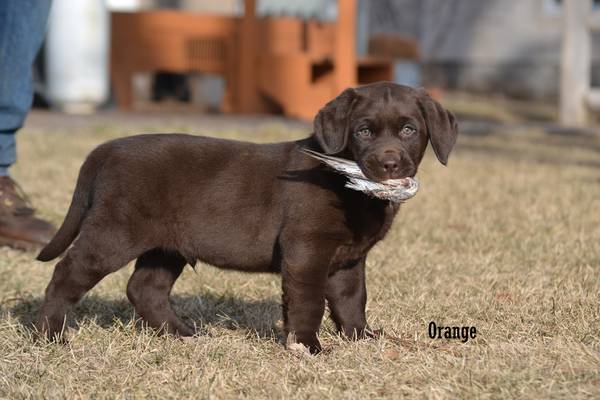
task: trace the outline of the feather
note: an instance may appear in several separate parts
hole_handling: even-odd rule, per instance
[[[367,178],[362,172],[357,164],[353,161],[341,158],[329,156],[312,150],[304,148],[300,150],[305,154],[322,162],[334,170],[346,176],[348,180],[345,185],[347,188],[363,192],[369,196],[391,201],[397,203],[401,203],[413,197],[417,192],[419,188],[419,183],[417,179],[409,177],[398,179],[392,179],[380,182],[375,182]]]

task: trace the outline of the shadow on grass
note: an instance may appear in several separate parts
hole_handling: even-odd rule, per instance
[[[190,295],[171,295],[171,303],[176,313],[189,325],[196,328],[199,333],[211,326],[222,327],[233,330],[246,330],[263,338],[273,338],[279,330],[276,325],[281,317],[281,305],[272,298],[261,300],[248,300],[225,295],[220,296],[210,293],[203,293],[196,296]],[[109,328],[120,322],[123,326],[134,322],[141,329],[141,323],[132,306],[125,298],[121,300],[109,299],[94,295],[86,297],[74,307],[67,320],[67,327],[77,328],[80,322],[90,318],[103,328]],[[0,305],[0,314],[8,313],[15,317],[26,329],[32,329],[42,302],[42,298],[28,297],[14,300],[10,305]]]

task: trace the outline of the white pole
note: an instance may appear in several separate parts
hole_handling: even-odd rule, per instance
[[[47,91],[50,102],[54,107],[70,113],[90,113],[107,100],[109,84],[108,71],[109,15],[103,0],[54,0],[50,15],[46,46],[46,61]]]
[[[587,122],[587,109],[585,100],[590,90],[591,82],[591,33],[587,21],[592,9],[592,0],[564,0],[564,9],[562,53],[561,66],[560,99],[560,123],[566,126],[583,127]]]

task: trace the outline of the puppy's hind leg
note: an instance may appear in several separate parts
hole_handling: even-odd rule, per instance
[[[172,287],[182,271],[186,263],[185,259],[177,252],[171,252],[161,249],[153,249],[140,256],[137,261],[134,272],[128,283],[127,294],[137,313],[152,327],[163,333],[169,333],[181,336],[192,336],[195,331],[182,322],[172,309],[169,301],[169,297]]]
[[[137,256],[136,248],[126,240],[126,235],[113,231],[94,232],[90,231],[82,234],[56,266],[51,280],[46,290],[44,299],[36,326],[39,333],[50,339],[54,339],[61,334],[66,314],[72,306],[78,301],[105,276],[121,268]]]

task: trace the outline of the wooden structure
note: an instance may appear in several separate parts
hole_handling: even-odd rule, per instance
[[[223,76],[227,82],[226,91],[222,106],[223,112],[256,113],[281,111],[287,115],[307,119],[313,118],[320,107],[347,87],[379,80],[390,80],[392,76],[392,62],[384,58],[371,58],[357,59],[355,49],[356,0],[338,0],[338,18],[336,22],[326,23],[283,17],[258,18],[255,14],[255,0],[245,0],[245,12],[242,18],[203,15],[172,11],[157,11],[113,14],[112,57],[111,68],[118,105],[124,109],[132,106],[132,77],[134,73],[154,71],[215,73]]]
[[[387,60],[369,58],[357,59],[355,48],[356,0],[338,0],[338,20],[332,24],[313,21],[304,21],[294,18],[268,18],[258,19],[246,12],[244,26],[251,26],[253,31],[241,35],[240,41],[242,56],[240,64],[240,74],[252,70],[254,79],[241,79],[239,84],[246,87],[240,91],[252,94],[252,98],[241,100],[239,111],[244,112],[261,112],[270,111],[274,106],[281,109],[287,115],[308,119],[313,118],[319,108],[349,86],[381,80],[390,80],[392,75],[392,64]],[[254,0],[245,2],[250,11],[254,5]]]
[[[560,120],[562,124],[567,126],[582,127],[588,123],[588,113],[590,108],[600,109],[600,89],[592,89],[591,84],[591,40],[592,32],[600,32],[600,18],[598,13],[592,13],[592,0],[564,0],[564,14],[560,92]]]
[[[129,109],[133,106],[132,78],[135,73],[163,71],[182,73],[192,72],[215,73],[223,76],[227,84],[222,106],[223,111],[230,111],[234,110],[233,93],[236,78],[235,61],[236,41],[238,26],[236,19],[222,16],[210,15],[199,15],[166,10],[129,13],[121,12],[112,13],[111,57],[111,74],[117,103],[120,108]]]

